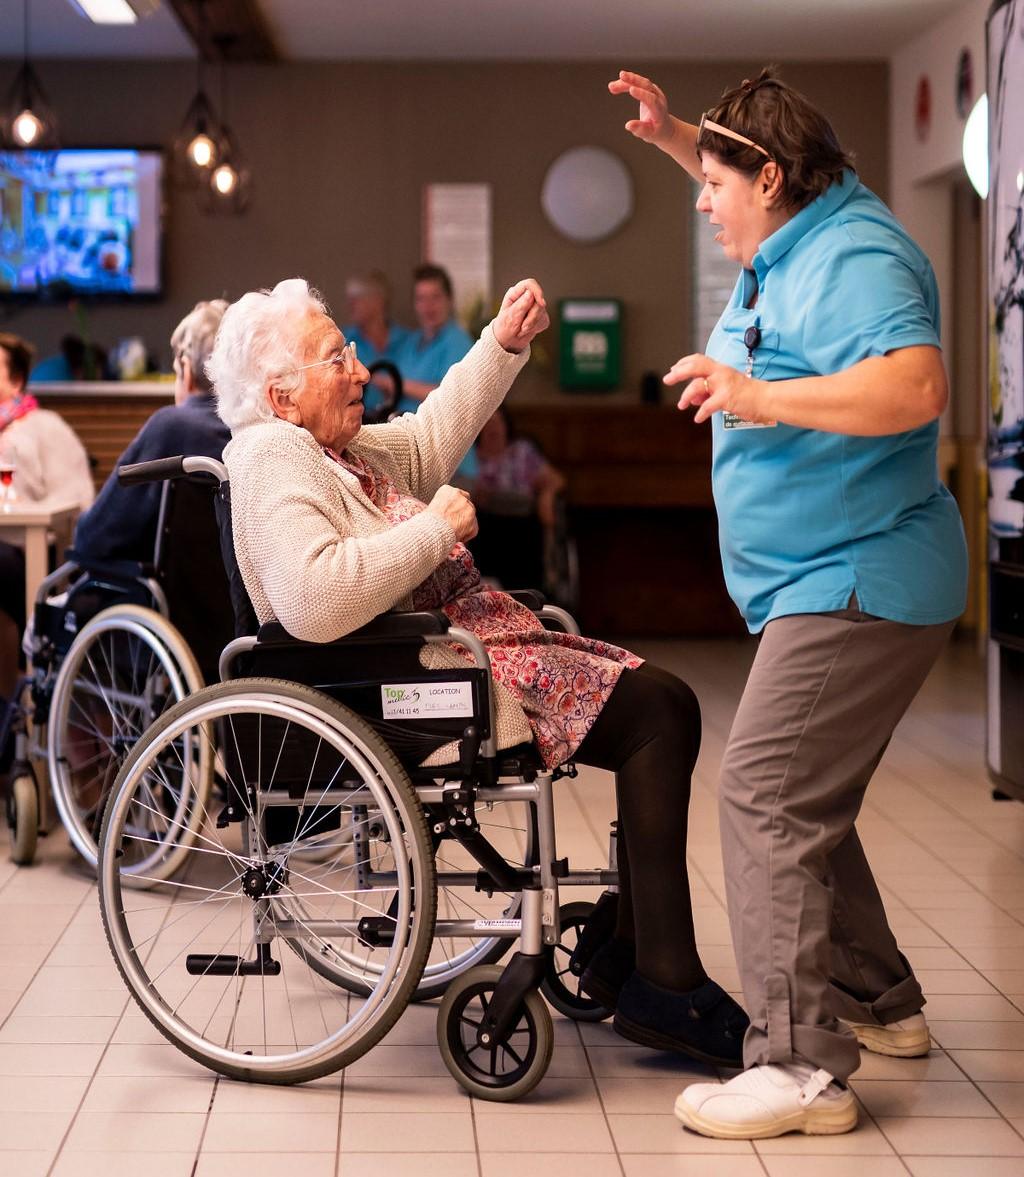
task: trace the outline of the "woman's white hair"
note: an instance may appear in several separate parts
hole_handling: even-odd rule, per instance
[[[206,370],[216,392],[218,415],[232,431],[275,417],[265,392],[270,384],[290,391],[300,386],[301,374],[293,371],[304,359],[301,321],[311,314],[327,314],[326,305],[304,279],[294,278],[279,282],[273,289],[246,293],[225,311]]]
[[[228,307],[226,299],[198,302],[176,327],[169,341],[176,357],[188,360],[194,385],[201,393],[209,393],[212,388],[206,370],[206,364],[213,350],[215,338],[223,316]]]

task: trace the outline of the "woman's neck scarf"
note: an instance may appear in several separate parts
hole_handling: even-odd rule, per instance
[[[14,421],[28,414],[38,408],[38,401],[32,394],[20,394],[13,398],[0,404],[0,433],[4,430]]]

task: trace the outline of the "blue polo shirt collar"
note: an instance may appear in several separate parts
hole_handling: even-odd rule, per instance
[[[763,241],[753,260],[753,269],[761,286],[767,273],[798,241],[832,215],[848,201],[857,189],[859,183],[856,174],[847,168],[841,181],[834,183],[820,196],[800,211],[774,233]]]

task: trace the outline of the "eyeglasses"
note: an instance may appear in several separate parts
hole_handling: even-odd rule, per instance
[[[770,154],[761,146],[749,138],[709,119],[705,111],[702,115],[698,129],[697,142],[699,143],[701,135],[705,129],[719,134],[753,148],[770,160]]]
[[[320,360],[291,369],[291,374],[322,366],[331,365],[343,368],[347,376],[351,377],[355,375],[357,362],[356,342],[353,340],[346,344],[342,349],[326,359]]]

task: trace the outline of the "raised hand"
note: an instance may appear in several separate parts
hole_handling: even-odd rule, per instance
[[[625,129],[643,141],[662,146],[672,137],[673,130],[666,97],[662,90],[645,76],[621,70],[618,77],[607,84],[611,94],[627,94],[639,103],[639,116],[625,123]]]
[[[537,281],[531,278],[522,280],[510,287],[503,299],[500,308],[491,325],[495,338],[506,351],[518,354],[524,350],[535,336],[547,328],[550,323],[542,290]]]

